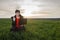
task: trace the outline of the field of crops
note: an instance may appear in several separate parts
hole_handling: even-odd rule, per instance
[[[60,20],[35,20],[29,19],[27,20],[27,24],[25,25],[26,31],[22,32],[24,31],[14,32],[10,32],[11,24],[11,20],[9,19],[0,19],[0,40],[60,40]]]

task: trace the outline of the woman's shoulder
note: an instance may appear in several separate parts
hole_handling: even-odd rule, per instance
[[[15,16],[11,16],[12,19],[16,17]]]

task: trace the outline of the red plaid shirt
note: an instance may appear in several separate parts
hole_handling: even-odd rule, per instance
[[[16,27],[19,28],[21,26],[19,24],[20,18],[16,18]]]

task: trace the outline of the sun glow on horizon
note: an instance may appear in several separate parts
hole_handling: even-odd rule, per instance
[[[35,16],[31,13],[33,12],[37,10],[38,10],[40,9],[36,6],[30,5],[23,5],[22,4],[21,9],[25,9],[24,10],[22,14],[25,18],[26,17]]]

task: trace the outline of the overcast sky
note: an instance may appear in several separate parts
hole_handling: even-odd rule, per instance
[[[60,18],[60,0],[0,0],[0,18],[9,18],[14,15],[14,11],[17,9],[21,10],[21,14],[24,16],[27,16],[28,18],[30,17],[30,18]],[[28,16],[30,16],[28,17]],[[23,10],[23,11],[22,11]],[[24,15],[23,15],[24,14]]]

